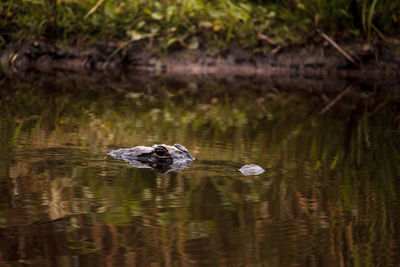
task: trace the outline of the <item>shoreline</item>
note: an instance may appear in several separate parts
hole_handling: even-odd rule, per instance
[[[336,78],[396,79],[400,77],[400,52],[381,43],[373,45],[357,42],[340,44],[339,48],[349,54],[354,61],[350,60],[335,47],[326,42],[304,46],[283,47],[267,55],[256,55],[239,48],[232,47],[222,52],[216,53],[199,50],[183,50],[172,52],[167,55],[161,55],[145,49],[139,49],[133,45],[121,46],[121,43],[95,43],[91,45],[78,45],[62,46],[52,42],[34,41],[16,45],[9,45],[6,49],[0,50],[1,72],[16,73],[25,73],[33,71],[44,74],[61,71],[91,74],[97,72],[109,75],[122,72],[128,72],[133,74],[138,72],[158,75],[162,74],[173,75],[212,75],[224,77],[229,76],[252,76],[268,78],[272,76],[299,77],[314,79],[325,78]]]

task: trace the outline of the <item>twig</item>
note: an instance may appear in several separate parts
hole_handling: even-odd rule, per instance
[[[386,43],[394,50],[399,50],[399,47],[397,46],[396,45],[393,41],[389,39],[377,28],[372,24],[371,26],[373,30],[375,30],[379,37]]]
[[[347,59],[351,62],[356,66],[359,67],[359,64],[342,48],[332,39],[324,33],[319,29],[317,29],[317,32],[330,44],[341,54]]]
[[[140,36],[134,38],[130,40],[123,42],[122,43],[119,47],[116,48],[106,60],[103,64],[102,67],[104,69],[108,66],[109,62],[111,59],[113,57],[118,53],[124,48],[129,45],[135,42],[145,38],[150,38],[150,47],[154,36],[156,36],[156,34],[154,33],[147,33],[149,34],[144,34]]]
[[[368,118],[369,117],[373,115],[373,114],[377,112],[381,109],[386,106],[386,105],[389,101],[388,97],[389,98],[388,96],[386,99],[385,97],[385,100],[377,105],[372,111],[364,115],[364,117]]]
[[[278,45],[278,46],[271,50],[270,54],[273,55],[277,54],[282,48],[282,46]]]
[[[324,109],[323,109],[318,113],[321,115],[325,113],[330,109],[342,98],[354,87],[354,83],[353,83],[348,86],[347,86],[345,90],[344,90],[340,93],[330,102],[326,105]]]
[[[93,13],[97,10],[97,8],[106,0],[99,0],[96,4],[96,5],[92,7],[90,11],[85,15],[84,19],[86,19]]]
[[[135,41],[136,40],[128,40],[130,41],[123,42],[120,46],[115,49],[102,65],[101,68],[104,69],[107,67],[112,57],[113,57],[118,53],[124,48]]]

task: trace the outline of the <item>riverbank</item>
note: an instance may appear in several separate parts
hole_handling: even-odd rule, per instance
[[[139,49],[133,44],[110,42],[101,42],[89,45],[68,45],[42,41],[34,41],[16,45],[11,45],[0,51],[2,70],[6,72],[21,73],[31,72],[48,73],[59,71],[74,72],[90,74],[96,72],[109,74],[123,72],[129,72],[133,74],[138,71],[143,71],[154,74],[179,74],[229,76],[233,75],[244,76],[258,76],[262,77],[277,76],[320,78],[328,77],[357,78],[379,79],[396,78],[400,77],[400,51],[384,43],[370,44],[363,42],[355,42],[339,43],[319,38],[318,40],[307,45],[302,45],[283,47],[265,55],[252,53],[242,48],[232,47],[220,52],[213,52],[198,49],[194,50],[182,49],[166,54],[158,53],[148,49]]]
[[[286,0],[265,1],[223,0],[210,1],[194,0],[160,0],[148,1],[86,0],[82,1],[42,0],[36,1],[8,0],[0,2],[0,54],[2,70],[22,73],[32,71],[44,73],[59,71],[86,73],[100,72],[106,73],[143,70],[151,73],[233,75],[331,77],[360,77],[377,78],[398,77],[400,68],[400,20],[400,1],[354,0],[320,1]]]

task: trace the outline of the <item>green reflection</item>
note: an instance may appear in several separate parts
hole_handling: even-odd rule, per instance
[[[214,83],[174,82],[160,81],[153,83],[94,85],[83,80],[75,83],[55,82],[26,83],[8,79],[2,83],[0,117],[1,237],[1,263],[16,263],[22,260],[34,262],[54,256],[64,266],[72,266],[77,259],[87,266],[96,266],[103,261],[120,266],[156,264],[174,266],[184,263],[198,265],[247,265],[288,266],[292,264],[324,266],[350,265],[367,266],[397,264],[396,249],[399,244],[399,147],[398,94],[376,94],[360,88],[322,115],[320,113],[341,90],[323,96],[304,92],[277,92],[269,86],[250,86],[244,91]],[[148,169],[136,169],[104,155],[112,148],[139,145],[150,145],[154,143],[183,143],[197,158],[186,171],[159,175]],[[246,163],[256,163],[269,170],[262,176],[243,177],[237,169]],[[40,240],[43,248],[29,253],[28,247],[34,246],[34,240]]]

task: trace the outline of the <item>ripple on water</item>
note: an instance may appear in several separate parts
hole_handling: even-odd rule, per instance
[[[218,266],[399,266],[399,213],[398,160],[399,142],[397,96],[394,91],[354,89],[324,114],[319,114],[323,99],[335,99],[336,92],[322,90],[299,91],[285,88],[286,93],[275,91],[272,97],[268,84],[250,86],[247,90],[237,90],[213,83],[209,86],[200,86],[195,90],[186,90],[186,83],[147,81],[101,87],[92,83],[58,81],[49,83],[14,81],[8,86],[2,79],[1,99],[7,99],[7,106],[0,105],[0,265],[65,265],[100,266],[105,264],[119,266],[185,265]],[[157,173],[151,169],[140,169],[105,156],[113,148],[150,145],[182,143],[197,158],[188,168],[179,172]],[[246,164],[256,164],[270,171],[254,176],[243,176],[238,169]],[[335,84],[329,87],[341,91]],[[373,90],[380,95],[369,95]]]

